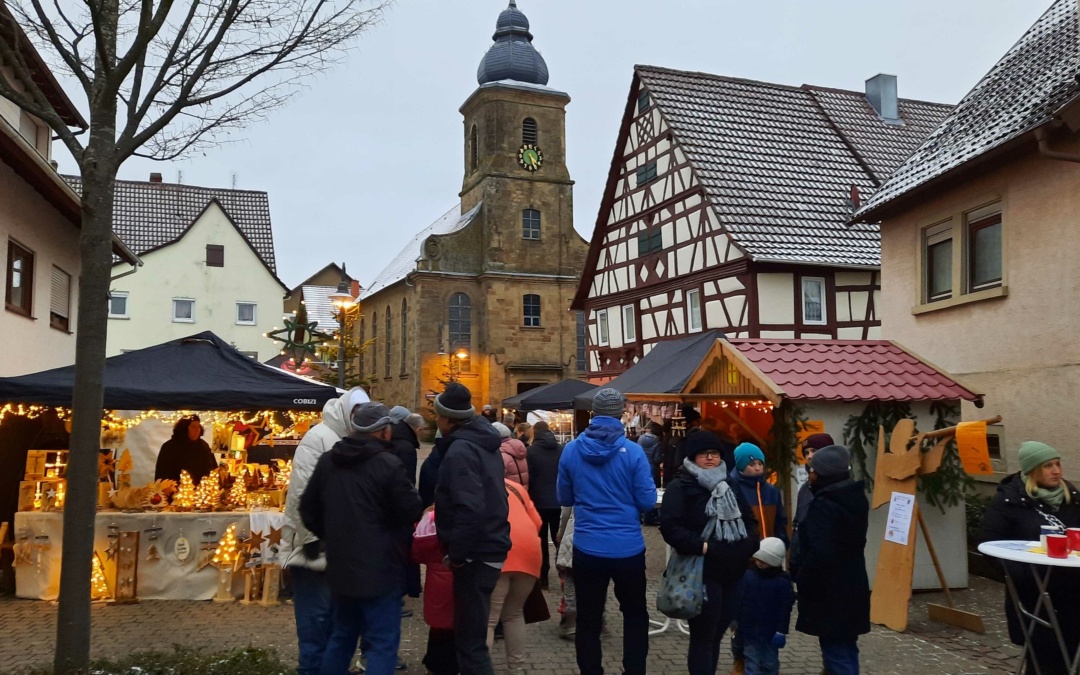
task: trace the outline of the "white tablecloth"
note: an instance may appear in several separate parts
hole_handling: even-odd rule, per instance
[[[116,561],[107,557],[110,532],[135,531],[140,532],[137,578],[137,598],[152,600],[209,600],[216,592],[217,569],[212,565],[197,569],[204,545],[208,547],[211,555],[230,524],[237,523],[237,537],[248,538],[251,524],[264,536],[269,536],[271,528],[282,528],[285,515],[277,511],[194,513],[136,513],[100,512],[96,514],[95,535],[95,550],[103,563],[107,581],[113,589]],[[14,539],[17,544],[24,535],[32,546],[30,561],[20,560],[16,567],[16,595],[23,599],[56,600],[59,588],[60,564],[63,545],[63,513],[21,512],[15,515]],[[181,562],[175,553],[175,543],[182,537],[189,542],[191,551],[186,561]],[[267,542],[262,547],[263,562],[273,562],[273,551]],[[148,559],[151,543],[155,543],[160,558],[154,560]],[[162,528],[155,542],[151,542],[147,529]]]
[[[1029,550],[1042,546],[1039,541],[1020,541],[1004,540],[981,543],[978,547],[980,553],[996,558],[1035,565],[1062,567],[1080,568],[1080,558],[1075,554],[1071,554],[1065,558],[1051,558],[1044,553],[1034,553]]]

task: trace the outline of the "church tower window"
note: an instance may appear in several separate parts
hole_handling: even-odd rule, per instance
[[[469,148],[470,150],[470,172],[475,172],[478,168],[478,158],[479,154],[478,143],[478,133],[477,126],[474,124],[471,129],[470,134]]]
[[[523,296],[523,317],[524,321],[523,325],[526,327],[541,327],[541,302],[540,295],[536,294],[527,294]]]
[[[541,239],[541,212],[535,209],[524,209],[522,215],[523,239],[538,241]]]
[[[525,145],[536,145],[538,141],[538,129],[536,121],[532,118],[527,118],[523,121],[522,128],[522,143]]]
[[[470,297],[463,293],[456,293],[450,298],[448,320],[450,349],[451,353],[459,348],[463,348],[467,351],[471,351],[471,321],[472,317]],[[459,365],[461,372],[471,372],[471,353],[469,358],[461,359]]]

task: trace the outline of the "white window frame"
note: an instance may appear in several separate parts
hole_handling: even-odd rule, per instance
[[[608,309],[597,310],[597,342],[598,346],[608,346],[610,342],[610,334],[608,320]]]
[[[962,247],[962,240],[958,240],[956,236],[954,218],[944,221],[924,229],[922,239],[922,276],[920,283],[922,301],[927,304],[951,300],[958,296],[957,279],[957,262],[956,258],[958,249]],[[948,296],[933,298],[930,283],[930,270],[931,266],[930,255],[931,247],[946,241],[951,241],[950,270],[950,291]]]
[[[828,319],[827,286],[825,277],[802,277],[801,288],[801,294],[802,306],[801,310],[802,322],[805,325],[827,325]],[[811,320],[807,318],[807,288],[809,284],[816,284],[820,285],[821,313],[821,320]]]
[[[636,332],[636,321],[635,306],[631,304],[622,306],[623,334],[623,339],[624,343],[631,343],[636,342],[637,337]]]
[[[129,301],[130,293],[126,291],[109,291],[108,310],[109,311],[108,318],[110,319],[130,319],[130,312]],[[124,313],[120,314],[113,313],[113,309],[112,300],[115,298],[124,298]]]
[[[172,299],[172,321],[175,323],[196,323],[195,315],[196,316],[195,298],[177,297]],[[177,317],[177,302],[191,302],[191,317],[187,318]]]
[[[687,290],[685,302],[688,332],[701,332],[703,328],[701,305],[700,289]]]
[[[256,302],[246,301],[237,301],[236,306],[235,321],[236,325],[255,326],[258,322],[258,306]],[[240,308],[245,305],[250,305],[252,308],[252,319],[248,321],[241,320],[240,313]]]

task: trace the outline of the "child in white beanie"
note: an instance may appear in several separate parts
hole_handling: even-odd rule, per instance
[[[762,539],[758,550],[753,556],[753,566],[744,574],[740,588],[741,603],[737,615],[738,632],[741,641],[746,675],[779,675],[779,650],[785,646],[794,599],[791,579],[783,569],[786,547],[781,539],[773,537]]]

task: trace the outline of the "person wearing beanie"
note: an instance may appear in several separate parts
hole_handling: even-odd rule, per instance
[[[687,453],[683,466],[668,484],[660,510],[660,531],[665,542],[683,556],[703,556],[703,574],[706,596],[700,615],[689,620],[690,636],[687,655],[687,668],[690,675],[713,675],[716,670],[723,638],[735,615],[738,584],[757,545],[759,529],[750,506],[739,491],[730,485],[728,468],[721,459],[720,439],[710,431],[700,430],[687,437],[684,447]]]
[[[327,564],[326,579],[332,595],[332,614],[327,642],[319,670],[320,675],[348,672],[361,632],[364,638],[368,673],[392,674],[398,663],[402,606],[408,561],[406,542],[423,512],[422,503],[400,460],[392,453],[390,443],[393,422],[385,405],[368,401],[354,408],[350,417],[350,432],[320,457],[300,501],[300,514],[305,526],[325,544]]]
[[[1065,528],[1080,527],[1080,494],[1072,483],[1064,479],[1059,453],[1047,444],[1031,440],[1021,443],[1018,452],[1019,472],[1006,476],[999,484],[993,500],[983,517],[979,541],[1017,540],[1038,541],[1043,526],[1056,526],[1065,534]],[[1049,581],[1048,591],[1070,654],[1074,653],[1080,643],[1080,570],[1056,569]],[[1038,626],[1030,638],[1026,672],[1065,673],[1070,671],[1062,659],[1054,633],[1049,628]],[[1014,584],[1021,603],[1030,610],[1038,599],[1039,590],[1025,564],[1005,562],[1006,571]],[[1014,644],[1024,645],[1024,635],[1016,609],[1008,594],[1003,594],[1010,638]]]
[[[744,498],[754,511],[759,529],[759,538],[776,537],[782,540],[786,546],[788,541],[787,526],[788,520],[781,493],[775,486],[768,482],[765,470],[765,454],[756,444],[745,442],[737,446],[734,451],[735,466],[731,471],[731,483],[740,490]],[[687,442],[691,442],[694,437],[688,437]]]
[[[779,675],[779,652],[786,644],[794,598],[791,579],[783,569],[786,552],[785,544],[779,538],[770,537],[761,541],[759,549],[753,556],[753,565],[744,573],[739,589],[740,605],[737,614],[737,630],[742,642],[745,661],[745,672],[763,675]]]
[[[498,419],[497,414],[495,410],[492,405],[484,405],[480,416],[487,420],[491,423],[496,423]]]
[[[800,485],[797,494],[795,515],[792,520],[792,538],[790,546],[792,558],[797,555],[798,542],[797,531],[800,523],[805,517],[808,508],[813,496],[808,479]],[[802,453],[805,467],[808,467],[815,451],[834,444],[833,438],[828,433],[815,433],[807,437],[802,444]]]
[[[408,424],[406,420],[412,413],[402,406],[395,406],[389,410],[389,416],[392,421],[392,434],[391,443],[393,452],[403,463],[410,481],[415,484],[417,475],[418,455],[420,444],[414,428]]]
[[[556,492],[561,506],[574,507],[575,520],[573,562],[577,598],[576,657],[581,675],[603,675],[601,632],[609,582],[613,580],[624,622],[623,669],[627,675],[645,675],[649,644],[649,617],[646,599],[645,543],[640,523],[640,514],[655,508],[657,495],[648,460],[639,445],[627,439],[621,420],[626,405],[623,394],[611,388],[601,388],[593,398],[593,418],[588,428],[566,445],[559,460]]]
[[[798,543],[791,565],[792,575],[798,588],[798,608],[797,631],[818,637],[825,671],[831,673],[859,673],[858,637],[870,631],[870,593],[864,553],[868,523],[869,505],[864,481],[853,481],[850,476],[850,452],[844,446],[830,445],[814,452],[808,472],[813,497],[797,533]]]
[[[527,458],[527,447],[521,440],[514,438],[510,428],[499,422],[495,422],[493,426],[500,435],[500,449],[504,466],[504,477],[528,489],[529,486],[529,468]]]
[[[511,545],[507,498],[499,434],[489,421],[476,414],[470,390],[458,382],[451,382],[433,401],[437,426],[441,436],[436,442],[436,451],[442,456],[434,497],[436,529],[440,541],[447,549],[447,563],[453,572],[454,604],[454,634],[459,668],[462,673],[493,673],[487,643],[487,622],[492,594]]]

